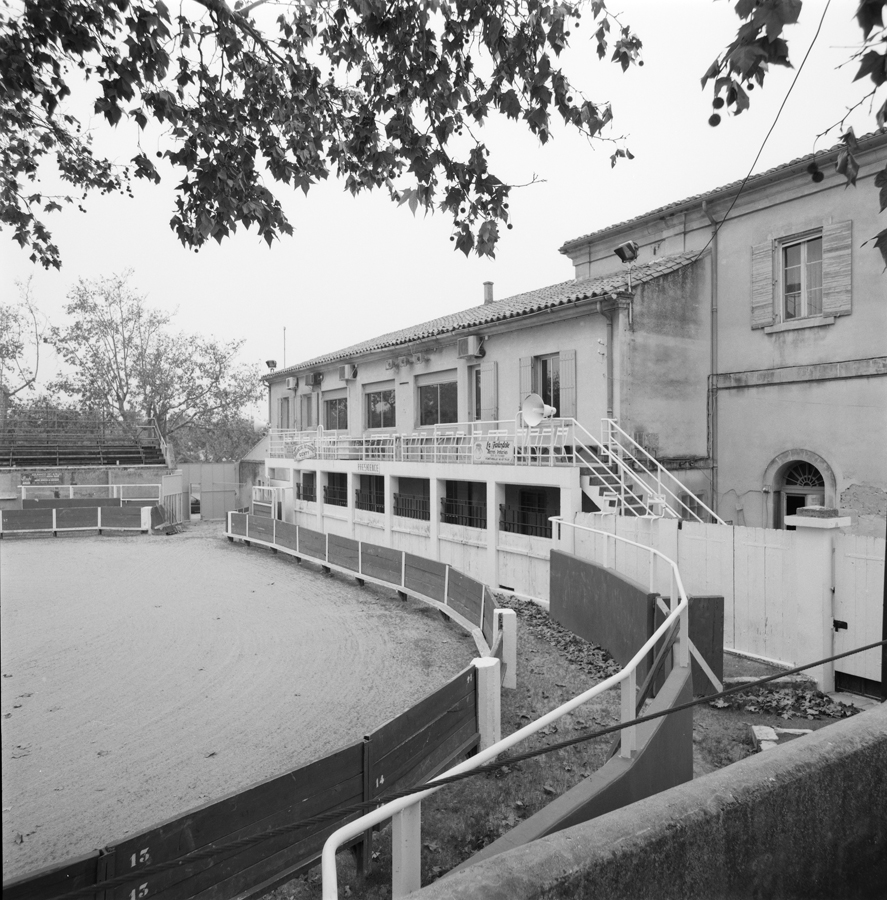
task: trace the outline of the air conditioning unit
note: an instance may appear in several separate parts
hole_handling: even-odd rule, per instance
[[[291,390],[296,390],[298,387],[298,377],[286,377],[286,389]]]
[[[311,372],[306,375],[306,385],[311,386],[318,386],[322,383],[323,377],[323,373],[319,372]]]
[[[339,379],[342,381],[348,381],[356,379],[358,370],[357,367],[351,364],[347,364],[339,367]]]
[[[458,339],[457,346],[457,354],[458,358],[474,358],[483,355],[482,346],[483,337],[475,335],[467,337]]]

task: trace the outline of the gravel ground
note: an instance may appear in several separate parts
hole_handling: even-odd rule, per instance
[[[5,880],[104,846],[209,800],[292,769],[358,739],[445,682],[476,656],[473,640],[425,605],[338,576],[324,577],[318,568],[222,539],[220,526],[203,523],[175,536],[19,538],[0,541],[0,589],[2,624],[3,871]]]

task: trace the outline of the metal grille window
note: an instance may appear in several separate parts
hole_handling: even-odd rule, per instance
[[[532,536],[551,538],[552,534],[552,528],[546,512],[536,508],[514,507],[500,504],[500,519],[499,523],[501,531]]]
[[[783,302],[783,317],[786,321],[799,318],[821,315],[823,286],[822,275],[822,237],[817,237],[782,246]]]
[[[417,496],[408,494],[394,493],[394,515],[414,519],[428,521],[430,520],[430,501],[428,497]]]
[[[483,529],[487,528],[487,511],[485,503],[476,503],[466,500],[441,498],[441,521],[448,524],[460,525]]]
[[[385,509],[384,476],[372,476],[362,475],[361,480],[361,488],[355,491],[355,505],[357,509],[373,512],[384,513]]]
[[[395,390],[385,390],[366,393],[366,416],[368,429],[396,427],[395,404]]]
[[[347,398],[338,398],[324,401],[325,423],[326,430],[346,430],[348,426],[347,417]]]
[[[420,426],[450,423],[458,422],[457,389],[457,382],[443,382],[443,383],[424,385],[419,388]]]
[[[302,476],[302,481],[296,485],[296,498],[303,501],[316,502],[316,478],[314,473],[305,472]]]
[[[324,503],[326,504],[344,507],[348,506],[347,475],[344,473],[331,473],[328,474],[328,482],[323,488]]]

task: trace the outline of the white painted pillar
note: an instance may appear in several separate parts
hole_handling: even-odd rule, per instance
[[[384,520],[385,546],[389,547],[393,546],[392,539],[394,508],[394,500],[393,496],[397,479],[386,473],[383,475],[384,483]]]
[[[392,816],[392,899],[397,900],[421,888],[421,803],[417,802]]]
[[[499,505],[505,502],[505,486],[492,479],[487,481],[486,488],[487,522],[487,574],[486,583],[495,590],[499,585],[499,555],[498,551],[499,533]]]
[[[796,629],[797,639],[792,652],[796,664],[832,655],[834,646],[833,570],[832,557],[835,529],[850,526],[850,516],[823,518],[799,514],[785,517],[785,524],[795,526],[797,591],[797,609],[784,611],[784,620],[791,623],[792,629]],[[806,671],[816,679],[818,689],[824,692],[833,691],[835,686],[834,663],[828,663]]]
[[[500,662],[497,658],[487,657],[485,658],[476,658],[472,661],[476,670],[477,686],[478,717],[480,737],[480,751],[484,750],[501,740],[501,687]]]
[[[505,666],[505,674],[501,684],[503,688],[512,690],[517,688],[516,670],[517,652],[517,618],[514,610],[506,609],[495,609],[494,616],[496,631],[502,631],[503,643],[502,661]]]
[[[440,561],[440,532],[441,510],[441,501],[445,494],[445,481],[431,477],[429,488],[430,526],[430,544],[429,548],[430,558]]]
[[[627,722],[636,718],[637,690],[636,669],[632,669],[627,676],[621,683],[621,722]],[[621,730],[620,756],[624,758],[631,758],[636,749],[636,725]]]
[[[352,471],[346,472],[346,493],[348,524],[348,534],[353,538],[355,535],[355,520],[356,500],[355,493],[358,475]]]

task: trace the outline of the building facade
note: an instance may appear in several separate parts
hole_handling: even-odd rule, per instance
[[[871,182],[887,161],[887,135],[862,139],[857,188],[834,173],[815,184],[806,170],[812,156],[574,240],[560,248],[574,266],[573,280],[497,301],[487,284],[482,305],[372,339],[268,374],[271,432],[264,499],[270,512],[305,526],[398,547],[459,566],[494,585],[512,586],[521,557],[548,556],[552,517],[597,510],[777,527],[801,505],[826,505],[852,511],[856,530],[882,534],[887,482],[887,307],[880,255],[862,242],[877,233],[877,196]],[[613,250],[632,241],[637,258],[623,264]],[[835,150],[814,157],[822,170],[831,172]],[[540,402],[556,410],[540,420],[533,411]]]

